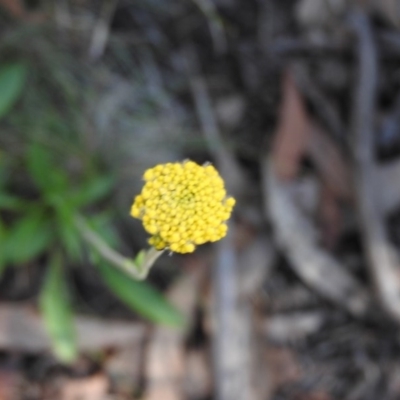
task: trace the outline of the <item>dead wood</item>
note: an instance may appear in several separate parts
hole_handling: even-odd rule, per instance
[[[183,313],[187,320],[187,324],[185,329],[177,330],[164,327],[156,327],[150,338],[146,353],[145,371],[146,387],[146,393],[142,400],[157,400],[161,399],[170,400],[175,400],[184,399],[184,388],[183,384],[185,375],[185,355],[184,340],[187,333],[191,326],[192,321],[201,283],[205,271],[200,269],[187,274],[177,281],[167,294],[168,299]]]
[[[262,245],[258,240],[242,252],[242,261],[252,263],[249,273],[242,285],[241,279],[245,274],[239,275],[239,264],[233,236],[236,230],[235,224],[231,223],[229,228],[230,234],[218,247],[216,264],[213,269],[214,276],[213,295],[214,304],[213,311],[214,328],[213,333],[213,353],[216,382],[216,395],[219,400],[261,400],[265,391],[262,386],[266,379],[260,380],[259,371],[256,366],[256,344],[254,340],[255,331],[252,305],[246,297],[241,298],[241,292],[249,292],[262,282],[267,270],[267,264],[271,257],[272,252],[267,237]],[[190,77],[190,84],[198,118],[207,143],[226,182],[227,190],[238,199],[243,211],[247,206],[249,194],[254,193],[254,188],[224,140],[216,119],[206,83],[197,70],[194,54],[190,50],[187,54],[187,71]]]
[[[368,297],[366,291],[346,269],[318,244],[319,240],[318,233],[307,217],[303,215],[294,202],[290,195],[290,183],[282,183],[277,177],[273,160],[265,160],[262,166],[262,170],[266,212],[272,222],[278,247],[283,251],[289,260],[292,268],[308,285],[322,296],[344,307],[353,314],[359,316],[365,314],[368,306]]]
[[[23,352],[34,353],[50,350],[51,346],[50,340],[44,329],[44,326],[41,319],[37,313],[25,306],[8,304],[3,304],[0,308],[0,348],[5,349],[10,349]],[[108,347],[112,347],[116,348],[130,344],[140,343],[144,339],[145,331],[145,327],[143,323],[138,323],[115,321],[107,321],[91,317],[76,316],[75,321],[76,325],[78,346],[82,352],[100,350]]]
[[[99,374],[79,379],[70,379],[63,383],[59,397],[60,400],[109,400],[108,391],[109,393],[110,384],[108,378],[103,374]]]
[[[246,296],[251,296],[260,291],[272,267],[276,252],[271,243],[270,237],[265,234],[261,234],[253,240],[238,256],[239,291],[239,297],[246,300]]]
[[[311,134],[308,143],[307,152],[315,164],[321,178],[330,188],[338,199],[351,202],[355,201],[355,197],[353,181],[351,178],[352,168],[343,151],[334,140],[332,140],[322,127],[315,123],[311,122]],[[400,182],[400,162],[396,160],[388,163],[380,164],[375,163],[375,173],[377,185],[379,186],[379,206],[384,214],[388,214],[394,211],[400,207],[400,185],[396,183]]]
[[[264,328],[266,334],[269,339],[276,343],[282,344],[297,341],[303,339],[319,330],[324,322],[324,314],[321,312],[312,311],[310,312],[298,312],[287,314],[279,314],[269,317],[265,322]]]
[[[215,306],[213,314],[213,353],[216,383],[217,400],[239,400],[244,398],[253,399],[250,383],[249,354],[251,347],[248,341],[248,331],[251,325],[247,315],[239,307],[239,292],[236,255],[231,234],[224,241],[218,245],[216,264],[213,270],[214,275],[213,296]]]
[[[400,161],[397,160],[392,162],[379,165],[374,164],[376,169],[375,178],[377,183],[379,187],[379,205],[381,212],[385,215],[389,214],[395,211],[400,207]]]
[[[351,22],[358,41],[358,53],[359,77],[355,91],[353,119],[354,154],[356,161],[356,175],[357,193],[364,245],[368,258],[368,263],[382,306],[396,321],[400,323],[400,281],[398,272],[399,262],[394,245],[390,242],[384,222],[384,214],[379,205],[379,185],[376,172],[376,162],[374,158],[374,118],[376,98],[378,69],[377,52],[368,17],[360,11],[352,15]]]

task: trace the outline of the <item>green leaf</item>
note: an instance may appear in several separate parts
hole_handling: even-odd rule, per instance
[[[4,161],[4,156],[1,150],[0,151],[0,188],[3,188],[6,182],[6,180],[9,175],[9,174]]]
[[[6,266],[6,261],[7,259],[5,247],[5,243],[7,235],[7,230],[3,222],[0,217],[0,242],[2,249],[2,251],[0,251],[0,277]]]
[[[16,211],[19,210],[23,210],[26,205],[26,202],[20,198],[16,196],[10,195],[1,191],[1,188],[0,191],[0,209],[4,209]]]
[[[78,234],[74,221],[75,217],[74,212],[61,198],[58,199],[61,201],[54,201],[52,205],[54,206],[56,212],[57,226],[57,231],[60,239],[66,251],[72,260],[76,260],[80,258],[82,253],[81,238]]]
[[[83,207],[95,203],[99,201],[109,194],[111,190],[115,183],[114,177],[110,176],[103,176],[95,179],[90,180],[87,184],[76,191],[70,196],[71,203],[78,207]]]
[[[9,230],[8,234],[5,241],[4,247],[8,262],[19,264],[33,259],[50,246],[53,236],[53,232],[50,221],[46,220],[41,212],[36,211],[28,214],[15,223]]]
[[[89,260],[92,265],[97,265],[102,262],[102,259],[98,252],[94,250],[90,247],[88,247],[88,254]]]
[[[56,164],[53,154],[42,146],[36,143],[35,143],[28,146],[27,158],[28,170],[33,180],[38,187],[40,189],[50,196],[56,193],[61,193],[65,194],[69,190],[68,185],[69,183],[67,174]]]
[[[44,285],[41,292],[40,299],[40,306],[46,330],[51,338],[54,352],[58,359],[65,363],[70,363],[77,359],[78,354],[75,327],[73,319],[73,311],[71,305],[67,286],[60,259],[58,256],[53,256],[46,275]]]
[[[1,67],[0,72],[0,118],[2,118],[8,113],[19,97],[21,93],[25,83],[27,74],[27,66],[20,63],[16,63]]]
[[[66,221],[58,224],[59,232],[62,243],[68,255],[71,259],[75,261],[81,259],[82,252],[81,239],[77,232],[76,228],[71,221],[67,222]]]
[[[184,323],[184,318],[163,296],[160,292],[146,282],[135,281],[127,275],[104,262],[97,265],[101,275],[105,282],[120,300],[121,300],[128,306],[143,316],[154,322],[180,328]]]

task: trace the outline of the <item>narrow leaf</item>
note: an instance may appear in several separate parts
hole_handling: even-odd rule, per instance
[[[154,322],[171,326],[178,327],[184,325],[184,318],[154,287],[145,282],[134,281],[130,277],[111,266],[101,262],[98,266],[100,273],[105,282],[120,300],[128,306],[143,316]]]
[[[25,83],[27,74],[27,68],[24,64],[17,63],[4,66],[0,70],[0,118],[3,118],[10,110],[19,97],[21,93]]]
[[[44,217],[42,213],[37,211],[26,215],[17,222],[9,229],[4,245],[5,251],[9,262],[19,264],[33,259],[45,250],[51,243],[53,236],[53,232],[51,228],[51,224]]]
[[[6,266],[6,262],[7,258],[6,249],[5,243],[7,235],[7,230],[1,218],[0,219],[0,242],[1,246],[0,257],[0,276],[1,276]]]
[[[56,255],[52,260],[46,275],[44,285],[40,297],[40,306],[46,330],[51,338],[54,352],[58,359],[63,362],[68,363],[73,362],[77,357],[78,353],[77,348],[75,328],[73,320],[73,313],[69,298],[69,295],[65,278],[62,268],[60,258]]]
[[[89,205],[99,201],[109,194],[111,190],[114,185],[114,177],[110,176],[103,176],[91,180],[84,186],[83,186],[78,190],[73,193],[70,197],[70,202],[78,207],[81,207]]]
[[[81,238],[78,234],[77,230],[74,223],[74,212],[64,201],[54,202],[53,206],[55,207],[57,222],[57,230],[60,240],[71,259],[76,260],[80,258],[82,250],[81,242]]]
[[[34,182],[38,188],[42,190],[47,194],[52,195],[55,193],[66,193],[68,190],[68,176],[56,163],[53,155],[49,150],[38,144],[34,143],[28,147],[27,158],[27,164],[28,170]]]
[[[1,191],[1,188],[0,191],[0,209],[4,209],[16,211],[17,210],[22,210],[26,204],[26,202],[20,198],[16,196],[11,195]]]

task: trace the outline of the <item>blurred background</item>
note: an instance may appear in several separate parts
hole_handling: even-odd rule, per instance
[[[394,400],[400,398],[400,30],[400,2],[394,0],[0,0],[0,400],[213,400]],[[201,246],[192,255],[163,254],[144,282],[134,281],[111,264],[131,260],[147,245],[147,236],[140,222],[128,216],[132,200],[141,191],[143,171],[159,163],[187,160],[216,165],[236,203],[227,238],[218,243]]]

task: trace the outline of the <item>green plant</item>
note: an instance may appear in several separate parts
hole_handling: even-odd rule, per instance
[[[29,135],[25,134],[23,143],[16,145],[0,141],[0,198],[0,271],[9,266],[14,267],[39,259],[47,263],[47,270],[40,296],[40,307],[46,328],[52,339],[54,352],[62,362],[72,362],[77,356],[77,347],[73,319],[73,308],[66,271],[73,264],[85,262],[85,252],[90,254],[99,270],[99,274],[114,293],[125,303],[140,314],[154,322],[177,326],[184,322],[181,316],[149,283],[133,281],[132,276],[137,276],[138,267],[144,263],[142,252],[135,261],[119,254],[114,248],[118,246],[118,239],[112,228],[109,202],[116,178],[101,167],[101,159],[94,154],[87,154],[83,151],[76,131],[80,128],[71,122],[67,114],[74,114],[78,106],[70,92],[65,97],[70,99],[66,110],[62,111],[43,95],[41,104],[34,103],[29,95],[36,94],[35,88],[29,91],[26,82],[28,66],[17,63],[0,68],[0,117],[6,117],[9,129],[30,130]],[[12,109],[18,98],[22,104],[20,108]],[[118,271],[113,267],[125,267],[125,271]],[[33,106],[37,107],[37,114],[31,112]]]

